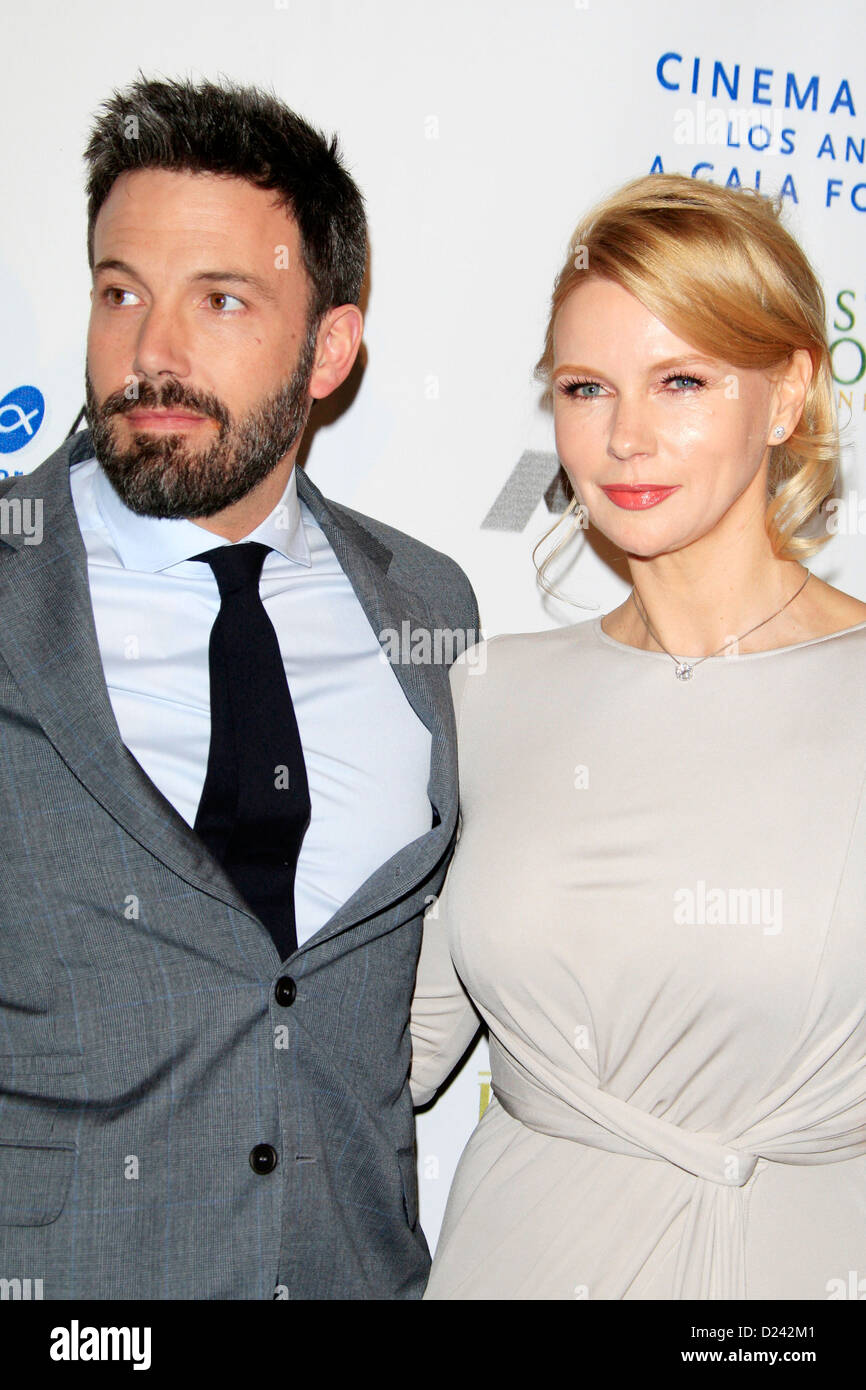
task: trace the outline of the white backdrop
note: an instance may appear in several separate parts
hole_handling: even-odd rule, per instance
[[[578,216],[611,187],[655,169],[786,192],[786,219],[823,278],[846,439],[844,492],[853,494],[844,528],[809,566],[820,576],[866,600],[865,515],[858,519],[862,482],[856,444],[866,409],[866,158],[866,24],[862,0],[824,0],[819,15],[807,0],[729,0],[722,6],[696,6],[693,0],[439,0],[149,0],[144,6],[77,0],[73,4],[20,10],[4,17],[4,198],[0,261],[0,473],[28,472],[60,444],[83,403],[84,348],[89,301],[82,153],[93,114],[107,95],[136,76],[230,78],[269,86],[315,125],[340,132],[345,159],[367,198],[372,249],[365,364],[308,448],[308,472],[325,493],[385,520],[454,555],[474,583],[487,635],[574,622],[621,603],[628,588],[586,539],[579,539],[556,579],[585,609],[545,600],[535,586],[530,549],[553,519],[542,496],[556,469],[551,418],[541,411],[531,369],[540,351],[550,290]],[[433,1247],[457,1157],[486,1102],[487,1053],[481,1042],[447,1092],[418,1121],[422,1222]],[[20,418],[41,397],[45,415],[31,436]]]

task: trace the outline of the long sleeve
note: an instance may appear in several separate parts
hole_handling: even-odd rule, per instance
[[[429,908],[424,920],[422,942],[410,1019],[412,1054],[410,1085],[414,1105],[423,1105],[431,1099],[464,1054],[479,1030],[480,1019],[455,970],[449,949],[446,923],[438,899]],[[459,753],[460,705],[470,662],[477,657],[477,649],[471,649],[452,665],[450,676],[458,738],[458,761]],[[457,843],[454,851],[458,855],[462,816],[458,820]]]

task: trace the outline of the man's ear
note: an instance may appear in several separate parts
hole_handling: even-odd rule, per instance
[[[363,317],[357,305],[345,304],[328,310],[321,321],[317,336],[317,347],[315,361],[308,388],[308,394],[314,399],[320,399],[328,396],[345,380],[352,368],[360,347],[363,329]]]

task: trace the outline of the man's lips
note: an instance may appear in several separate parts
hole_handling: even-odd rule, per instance
[[[679,485],[672,486],[651,484],[639,485],[615,485],[605,486],[601,489],[615,505],[628,510],[646,509],[655,506],[678,489]]]
[[[203,421],[208,417],[184,411],[160,410],[139,410],[125,413],[130,423],[140,428],[181,428],[197,424]]]

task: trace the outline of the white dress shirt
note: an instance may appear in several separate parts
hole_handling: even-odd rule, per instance
[[[273,547],[264,562],[259,592],[277,635],[300,732],[310,792],[311,818],[297,864],[295,900],[298,943],[308,940],[382,863],[432,827],[432,809],[427,794],[432,736],[411,708],[347,577],[310,509],[298,499],[294,469],[280,503],[246,538]],[[87,554],[89,584],[105,680],[122,739],[155,785],[192,827],[206,776],[210,739],[209,638],[221,601],[212,568],[188,557],[229,542],[188,520],[140,517],[124,505],[94,457],[70,468],[71,493]]]

